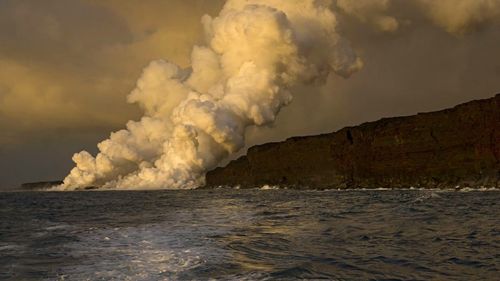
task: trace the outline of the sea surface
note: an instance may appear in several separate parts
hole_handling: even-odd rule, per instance
[[[249,190],[130,191],[63,192],[0,192],[0,280],[297,280],[500,280],[500,191],[470,192],[443,192],[426,190],[382,191],[319,191],[263,190]]]

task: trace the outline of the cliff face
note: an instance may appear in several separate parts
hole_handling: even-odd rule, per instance
[[[42,182],[38,182],[26,183],[21,184],[20,188],[23,190],[40,190],[47,189],[53,186],[59,185],[63,183],[63,181],[46,181]]]
[[[493,98],[469,102],[455,107],[451,109],[405,117],[388,118],[354,127],[349,127],[333,133],[315,136],[291,138],[283,142],[266,144],[250,148],[247,155],[229,163],[226,167],[216,169],[208,173],[206,179],[206,187],[227,186],[255,187],[266,184],[302,188],[375,188],[379,187],[396,188],[414,187],[445,188],[459,186],[482,187],[499,187],[500,181],[500,93]]]

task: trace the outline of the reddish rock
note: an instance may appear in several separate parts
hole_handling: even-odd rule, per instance
[[[500,174],[500,93],[493,98],[468,102],[446,110],[405,117],[387,118],[353,127],[347,127],[336,132],[317,136],[295,137],[282,142],[265,144],[250,148],[247,155],[229,163],[226,167],[216,169],[208,173],[206,179],[206,187],[227,186],[255,187],[266,184],[300,188],[406,188],[411,187],[446,188],[459,186],[480,187],[499,187]]]

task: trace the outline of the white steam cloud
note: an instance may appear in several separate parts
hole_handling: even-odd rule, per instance
[[[294,85],[323,79],[331,72],[346,77],[361,68],[362,64],[348,44],[336,31],[336,17],[330,9],[331,1],[310,0],[229,0],[216,18],[204,16],[202,20],[207,38],[207,46],[195,46],[192,51],[190,68],[185,69],[164,60],[153,61],[145,68],[137,86],[128,97],[129,102],[138,104],[145,112],[141,120],[128,122],[125,130],[112,133],[110,138],[98,144],[99,152],[95,158],[85,151],[75,154],[72,159],[76,164],[59,189],[69,190],[89,186],[112,188],[194,188],[203,184],[205,172],[213,168],[228,155],[244,147],[244,133],[247,126],[268,124],[274,121],[280,109],[293,99],[290,90]]]
[[[331,8],[337,9],[345,15],[371,25],[382,32],[401,32],[402,24],[412,24],[403,14],[393,15],[402,2],[385,0],[228,0],[217,17],[204,16],[202,20],[206,38],[207,46],[194,46],[191,55],[191,67],[184,69],[170,62],[159,60],[151,62],[144,70],[135,88],[128,97],[128,102],[138,104],[144,111],[144,116],[138,121],[129,121],[125,129],[111,134],[110,138],[98,144],[99,153],[94,157],[85,151],[75,154],[72,160],[77,164],[57,189],[69,190],[90,186],[109,188],[194,188],[204,184],[204,174],[216,166],[229,155],[245,147],[245,128],[272,123],[282,107],[291,102],[293,85],[323,80],[331,73],[345,77],[362,68],[362,64],[346,40],[337,33],[337,19]],[[489,22],[498,22],[500,15],[500,0],[409,0],[404,3],[413,12],[422,13],[435,24],[450,33],[460,36]]]

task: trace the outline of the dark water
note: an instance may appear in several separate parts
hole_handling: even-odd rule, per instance
[[[282,280],[306,279],[349,280],[494,280],[500,279],[500,192],[363,191],[215,190],[189,191],[36,193],[0,193],[0,279],[11,280]]]

